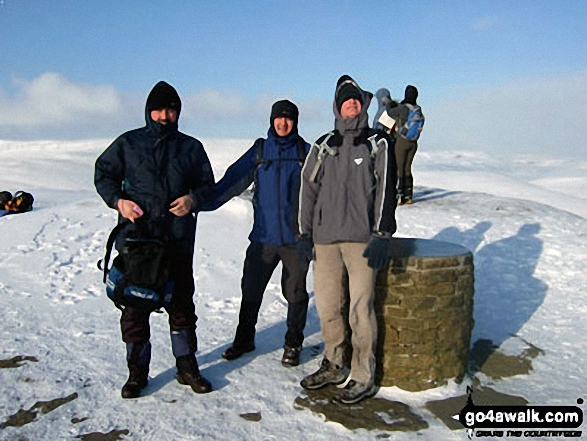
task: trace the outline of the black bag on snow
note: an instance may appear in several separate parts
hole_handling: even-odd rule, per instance
[[[170,305],[174,286],[171,275],[170,253],[167,241],[163,238],[150,237],[137,232],[126,238],[123,248],[119,254],[114,258],[112,267],[108,268],[111,253],[114,242],[118,233],[128,223],[124,222],[116,226],[110,234],[107,245],[105,258],[98,263],[98,268],[103,269],[107,295],[120,310],[127,306],[133,306],[153,310]]]
[[[9,191],[2,191],[0,194],[0,210],[7,210],[9,214],[22,213],[30,211],[33,209],[34,198],[32,194],[24,191],[19,191],[14,194],[14,197]]]

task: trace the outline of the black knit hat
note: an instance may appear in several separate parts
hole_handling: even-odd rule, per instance
[[[181,100],[176,90],[170,85],[164,81],[160,81],[152,89],[147,99],[147,111],[166,109],[167,108],[176,110],[179,117],[181,109]]]
[[[274,120],[281,117],[288,118],[292,120],[294,124],[294,128],[292,131],[297,128],[299,114],[299,110],[295,104],[288,100],[281,100],[276,102],[272,105],[271,112],[270,120],[271,128],[275,127],[274,126]]]
[[[351,77],[347,75],[342,75],[337,82],[335,97],[336,109],[340,112],[341,107],[344,102],[350,99],[355,99],[359,101],[363,106],[363,92],[358,85]]]

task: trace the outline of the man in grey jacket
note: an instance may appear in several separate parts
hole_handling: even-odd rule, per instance
[[[315,298],[325,344],[324,358],[318,371],[302,379],[301,386],[307,389],[317,389],[330,384],[342,384],[347,378],[347,369],[343,366],[346,347],[346,327],[350,326],[352,337],[351,379],[340,393],[333,397],[333,401],[346,404],[355,403],[376,393],[375,376],[375,354],[377,326],[374,308],[374,287],[376,271],[385,268],[389,261],[388,254],[391,236],[396,230],[395,216],[396,198],[396,168],[394,154],[390,151],[385,136],[378,136],[369,128],[367,110],[373,94],[362,90],[351,77],[344,75],[337,82],[334,106],[335,130],[320,138],[311,149],[303,168],[300,195],[298,256],[303,264],[308,265],[314,255]],[[348,275],[349,306],[348,323],[343,313]]]

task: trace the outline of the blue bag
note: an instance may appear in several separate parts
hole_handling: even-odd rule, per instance
[[[425,119],[420,107],[421,106],[405,103],[409,110],[408,118],[405,124],[398,131],[399,135],[403,138],[411,141],[415,141],[419,138],[424,125]]]

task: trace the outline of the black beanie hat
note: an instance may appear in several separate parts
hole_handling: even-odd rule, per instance
[[[158,110],[168,108],[176,110],[179,116],[181,109],[181,100],[176,90],[170,85],[164,81],[160,81],[152,89],[147,99],[147,111]]]
[[[274,120],[281,117],[288,118],[292,120],[294,124],[292,131],[296,130],[297,128],[299,114],[299,110],[295,104],[288,100],[281,100],[276,102],[272,105],[271,112],[270,120],[271,128],[274,128]]]
[[[363,106],[364,102],[363,97],[363,92],[358,85],[351,77],[347,75],[342,75],[337,82],[335,97],[336,108],[340,112],[341,107],[343,103],[349,99],[355,99],[359,101]]]
[[[418,95],[418,91],[416,87],[411,85],[408,85],[405,90],[405,97],[404,102],[409,104],[416,105],[416,103]]]

